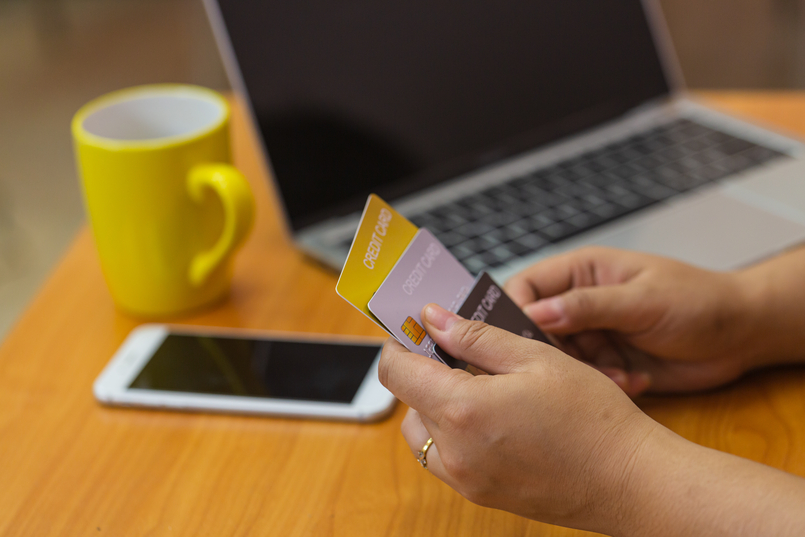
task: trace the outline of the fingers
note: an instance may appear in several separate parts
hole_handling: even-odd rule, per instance
[[[599,331],[588,331],[566,337],[568,338],[577,352],[570,353],[572,356],[589,363],[604,367],[613,367],[622,369],[626,369],[626,361],[616,345],[611,340],[605,332]]]
[[[390,338],[384,345],[379,366],[379,378],[381,383],[403,402],[435,420],[441,415],[440,411],[449,399],[460,376],[473,377],[465,372],[451,369],[433,359],[410,352],[396,341]]]
[[[455,488],[456,484],[450,475],[446,472],[439,453],[439,449],[437,439],[439,435],[435,436],[428,429],[423,422],[422,416],[415,410],[409,408],[401,426],[401,431],[405,440],[409,447],[414,458],[418,458],[418,454],[426,444],[428,440],[433,437],[434,441],[428,449],[426,456],[427,466],[427,470],[434,474],[438,478],[451,486]],[[434,426],[429,420],[425,419],[429,424],[429,428]]]
[[[427,332],[435,342],[452,356],[492,374],[502,374],[522,370],[533,358],[535,354],[539,354],[541,343],[530,340],[480,322],[467,321],[435,304],[429,304],[423,309],[422,318]]]
[[[633,398],[646,392],[652,385],[652,375],[645,369],[652,361],[644,359],[638,362],[637,358],[644,355],[638,351],[616,344],[607,333],[599,331],[589,331],[573,335],[561,337],[563,344],[561,349],[576,358],[588,364],[605,375],[618,385],[628,396]],[[632,369],[636,364],[638,368]]]
[[[560,295],[527,305],[523,311],[543,330],[557,334],[567,334],[590,330],[614,330],[626,333],[640,332],[648,327],[651,320],[643,314],[646,297],[644,292],[633,285],[623,284],[575,288]]]
[[[528,304],[538,301],[540,297],[538,290],[528,277],[525,272],[521,272],[508,280],[504,286],[504,290],[509,297],[521,308]]]
[[[401,432],[412,453],[415,457],[432,435],[424,425],[418,412],[410,407],[401,425]]]
[[[551,297],[567,291],[575,287],[618,283],[634,272],[629,269],[623,270],[631,264],[634,254],[613,249],[594,247],[590,247],[549,258],[539,262],[511,278],[504,287],[508,295],[521,307],[537,300]]]
[[[628,372],[618,368],[593,366],[613,381],[631,398],[636,397],[646,392],[651,386],[652,382],[652,378],[649,373],[642,371]]]

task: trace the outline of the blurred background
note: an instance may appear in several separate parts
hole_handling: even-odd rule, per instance
[[[225,91],[228,86],[200,0],[0,0],[0,335],[2,339],[70,243],[84,219],[69,130],[70,117],[83,103],[111,90],[144,83],[167,82],[194,83]],[[661,0],[686,81],[691,89],[805,89],[805,0]]]

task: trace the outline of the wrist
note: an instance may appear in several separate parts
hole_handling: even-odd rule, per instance
[[[731,335],[732,341],[731,353],[738,362],[742,373],[764,366],[769,354],[767,344],[764,325],[770,310],[770,291],[765,274],[750,270],[746,270],[726,275],[732,280],[734,291],[730,306],[734,311],[731,321],[734,328]]]
[[[786,290],[779,288],[772,272],[764,265],[736,273],[735,277],[737,281],[742,313],[738,331],[740,335],[736,339],[739,349],[736,353],[740,358],[745,371],[778,364],[802,361],[801,346],[796,341],[792,341],[792,334],[799,332],[796,326],[788,326],[792,320],[788,318],[792,312],[786,308]]]
[[[610,462],[608,471],[604,472],[602,486],[598,488],[599,500],[593,503],[597,506],[594,517],[601,523],[590,529],[609,535],[632,535],[639,534],[638,529],[646,527],[643,520],[647,513],[641,506],[645,505],[646,484],[653,482],[652,477],[662,465],[663,460],[658,460],[660,438],[664,437],[663,431],[670,432],[639,410],[620,426],[618,431],[613,431],[613,436],[617,438],[616,446],[607,448]]]
[[[675,498],[681,493],[676,489],[677,481],[685,479],[679,477],[690,460],[695,459],[695,450],[702,448],[681,437],[650,419],[653,426],[648,429],[639,446],[624,464],[623,479],[618,483],[617,500],[617,505],[613,506],[607,535],[620,536],[649,535],[660,535],[668,533],[667,529],[677,523],[683,523],[684,513],[675,502]]]

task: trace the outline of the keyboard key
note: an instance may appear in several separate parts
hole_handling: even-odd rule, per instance
[[[512,245],[518,245],[521,247],[526,248],[526,252],[534,252],[548,244],[548,241],[536,234],[530,234],[519,238],[511,243],[512,244],[511,248],[516,248]]]
[[[522,222],[526,223],[528,231],[532,231],[537,230],[554,224],[556,221],[547,214],[545,213],[540,213],[522,221]]]
[[[468,223],[455,229],[455,232],[459,233],[464,236],[469,237],[479,236],[489,232],[496,228],[494,227],[482,222],[478,221]]]
[[[448,229],[451,229],[466,223],[469,222],[467,218],[459,214],[452,213],[444,214],[443,221],[448,225]]]
[[[491,252],[488,252],[481,255],[481,259],[489,268],[494,268],[503,264],[503,262],[495,255]]]
[[[432,217],[426,213],[416,215],[409,218],[409,219],[415,226],[420,227],[428,227],[430,222],[432,222]]]
[[[770,149],[764,147],[756,146],[743,153],[746,157],[759,164],[767,161],[782,155],[782,154]]]
[[[573,225],[568,221],[560,222],[546,227],[540,230],[540,233],[552,241],[556,241],[565,237],[571,234],[577,230],[577,226]]]
[[[693,139],[685,142],[681,144],[683,148],[691,153],[696,153],[701,151],[711,146],[705,140],[701,139]]]
[[[568,220],[568,223],[574,227],[573,231],[579,230],[586,229],[600,222],[602,219],[601,217],[593,213],[588,213],[584,212],[586,213],[581,213]]]
[[[602,194],[605,198],[610,199],[613,197],[617,197],[625,195],[630,193],[630,188],[626,188],[623,183],[615,183],[607,186],[603,189]],[[635,186],[630,185],[631,189]]]
[[[634,191],[655,201],[666,199],[678,193],[676,190],[659,184],[653,184],[649,185],[634,185]],[[609,198],[613,201],[618,201],[622,196],[614,198]]]
[[[544,189],[545,185],[538,185],[533,183],[529,183],[522,186],[521,190],[523,193],[531,198],[539,199],[541,197],[545,198],[549,197],[549,193]]]
[[[727,155],[734,155],[756,146],[750,142],[736,138],[731,138],[718,146],[717,150]]]
[[[628,209],[635,209],[650,203],[650,201],[644,197],[636,194],[631,194],[622,197],[618,201],[619,204]]]
[[[497,262],[504,263],[512,259],[518,255],[510,250],[507,245],[502,245],[495,248],[490,252],[495,258]]]
[[[556,218],[561,219],[566,219],[576,215],[580,212],[579,208],[570,203],[566,203],[556,207],[553,210],[553,214]]]
[[[419,227],[424,227],[431,231],[433,234],[438,235],[443,234],[448,232],[453,228],[440,220],[434,219],[429,221],[426,225]]]
[[[522,236],[527,233],[529,228],[528,224],[524,224],[523,219],[514,224],[504,227],[497,231],[503,233],[503,238],[508,240],[512,240]]]
[[[533,201],[529,201],[528,203],[518,203],[508,208],[509,213],[522,217],[532,216],[548,209],[549,207]]]
[[[675,181],[680,177],[684,175],[684,173],[672,167],[668,166],[663,166],[663,167],[656,169],[653,175],[663,183],[666,184],[670,184],[671,181]]]
[[[464,260],[462,262],[467,269],[473,274],[477,274],[486,269],[487,268],[487,264],[479,254],[475,256],[471,257]]]
[[[710,129],[692,121],[688,120],[680,120],[677,125],[678,125],[678,130],[686,135],[688,139],[698,137],[708,133]]]
[[[482,216],[493,212],[494,210],[487,201],[484,200],[479,202],[474,203],[468,206],[468,208],[471,212],[471,218],[478,218]]]
[[[642,169],[632,166],[631,163],[627,163],[611,170],[611,173],[615,174],[618,177],[624,179],[629,179],[635,176],[640,175],[645,172]]]
[[[615,217],[620,215],[626,212],[624,207],[616,203],[606,203],[595,208],[591,210],[591,213],[597,216],[602,220],[608,220]]]
[[[477,253],[473,249],[463,243],[456,246],[449,248],[450,252],[459,260],[463,260]]]
[[[457,224],[445,215],[435,215],[434,219],[431,222],[428,227],[431,231],[435,233],[439,233],[446,232],[458,226]]]
[[[734,172],[738,172],[745,169],[749,167],[754,163],[751,159],[747,157],[742,154],[736,154],[722,162],[730,173]]]
[[[442,233],[434,233],[437,237],[447,248],[451,248],[453,246],[465,241],[468,236],[455,232],[444,232]]]
[[[586,189],[581,184],[573,183],[569,183],[562,185],[555,188],[551,193],[558,194],[562,194],[570,198],[579,197],[587,193]]]
[[[601,170],[593,169],[598,166],[596,166],[590,162],[589,163],[585,162],[586,163],[580,163],[570,168],[570,170],[574,175],[576,180],[585,177],[594,173]]]
[[[631,163],[631,167],[632,166],[642,171],[652,171],[659,167],[663,164],[663,161],[657,158],[652,155],[647,155]]]
[[[607,202],[603,198],[596,195],[587,195],[582,198],[582,205],[585,209],[590,210],[594,208]]]
[[[715,131],[711,131],[700,137],[700,138],[711,146],[717,146],[727,141],[732,138],[725,134]]]
[[[501,241],[492,236],[488,235],[484,235],[463,243],[473,249],[477,253],[486,251],[500,244]]]
[[[518,198],[510,194],[504,192],[500,192],[496,194],[487,194],[488,198],[496,203],[501,208],[514,203],[516,203],[520,200]]]
[[[719,167],[714,164],[710,165],[704,166],[697,171],[711,181],[714,181],[722,178],[726,176],[728,172],[723,167]]]
[[[512,223],[520,219],[519,215],[508,212],[497,212],[484,216],[481,220],[481,222],[496,228]]]

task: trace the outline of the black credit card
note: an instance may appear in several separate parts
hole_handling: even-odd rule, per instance
[[[523,337],[540,341],[550,344],[549,340],[490,276],[486,272],[482,272],[476,279],[472,289],[456,313],[463,318],[475,321],[480,321]],[[454,368],[467,369],[467,364],[450,356],[437,345],[434,350],[446,364]]]

